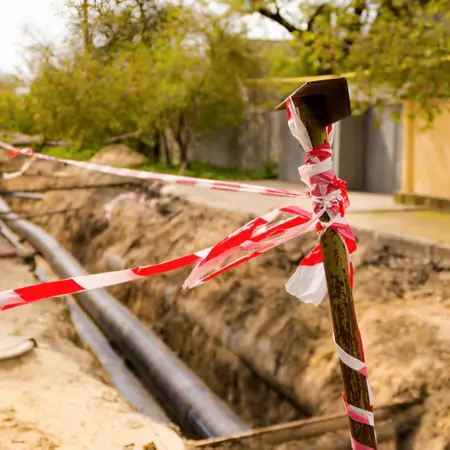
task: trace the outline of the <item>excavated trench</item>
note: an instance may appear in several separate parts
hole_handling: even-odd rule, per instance
[[[223,331],[216,327],[216,316],[214,312],[208,313],[209,308],[221,304],[224,309],[220,322],[225,326],[231,326],[235,329],[249,327],[245,323],[252,310],[265,303],[263,293],[256,287],[227,274],[228,282],[222,286],[222,282],[214,283],[214,290],[197,299],[195,293],[183,291],[180,287],[189,271],[180,271],[160,278],[111,288],[110,292],[132,310],[141,320],[155,331],[162,339],[218,396],[227,401],[234,411],[253,427],[263,426],[311,416],[314,412],[309,405],[304,405],[285,393],[284,387],[275,383],[270,375],[266,378],[263,372],[256,372],[250,362],[226,346],[218,335]],[[162,255],[155,256],[146,240],[149,235],[130,224],[120,239],[102,219],[88,213],[88,217],[82,217],[85,211],[81,211],[73,217],[73,225],[89,222],[89,226],[74,227],[64,242],[91,272],[114,270],[139,265],[139,261],[160,262],[166,258]],[[150,234],[164,246],[163,235],[170,235],[168,245],[177,245],[179,255],[183,246],[179,240],[187,237],[179,226],[184,220],[181,210],[187,206],[178,200],[159,199],[155,206],[161,217],[167,218],[169,223],[159,230],[157,223]],[[141,207],[132,202],[124,201],[123,206],[128,210],[124,216],[128,217],[132,209],[136,206],[135,217],[139,216]],[[229,337],[241,342],[242,346],[247,346],[246,337],[233,331]],[[289,334],[292,327],[290,323],[282,324],[283,333]],[[239,314],[235,317],[233,303],[239,298]],[[283,301],[279,295],[274,300],[274,305]],[[282,308],[275,314],[281,317],[286,309]],[[144,216],[137,220],[142,224],[148,222]],[[93,201],[99,205],[100,200],[95,193]],[[50,219],[47,230],[54,231]],[[199,226],[193,224],[192,233]],[[169,211],[174,205],[179,210]],[[145,260],[139,255],[146,253]],[[123,242],[126,233],[128,242]],[[281,364],[281,357],[275,364]],[[70,220],[67,216],[66,228]],[[176,254],[172,252],[168,257],[172,257]],[[186,248],[185,253],[193,250]],[[305,345],[299,342],[300,347]]]
[[[341,411],[340,386],[337,359],[331,338],[331,323],[326,302],[318,308],[301,304],[285,292],[284,284],[302,257],[317,239],[312,235],[287,244],[191,291],[183,291],[181,287],[190,270],[184,270],[114,287],[110,291],[162,338],[167,345],[250,425],[256,427]],[[449,342],[450,316],[450,252],[446,249],[395,237],[380,236],[369,232],[358,232],[359,251],[356,257],[355,298],[376,404],[385,404],[398,401],[419,401],[424,403],[420,421],[404,432],[404,449],[435,448],[444,450],[450,442],[450,395],[447,391],[450,362]],[[250,217],[240,214],[231,214],[188,203],[184,200],[161,194],[158,188],[145,189],[145,203],[129,197],[116,204],[110,220],[106,217],[104,206],[123,192],[119,187],[50,193],[44,202],[14,199],[10,203],[13,209],[30,212],[68,208],[66,213],[37,218],[35,222],[51,232],[91,273],[159,262],[208,247],[247,221]],[[76,175],[69,181],[62,179],[57,184],[107,182],[114,178],[88,173],[64,171]],[[48,182],[29,177],[26,187],[41,186]],[[25,188],[23,179],[8,182],[8,188]]]

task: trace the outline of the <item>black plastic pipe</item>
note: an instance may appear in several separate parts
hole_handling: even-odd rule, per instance
[[[142,383],[136,376],[126,365],[124,361],[111,347],[108,340],[90,318],[82,309],[73,298],[67,296],[66,301],[70,309],[72,322],[79,336],[87,345],[99,360],[112,383],[117,389],[127,400],[132,405],[142,414],[159,423],[170,424],[171,422],[160,405],[156,401]],[[26,251],[22,244],[18,241],[15,234],[0,221],[0,232],[16,249],[24,254]],[[46,272],[41,268],[36,266],[36,262],[33,257],[33,269],[35,277],[41,282],[50,281]]]
[[[249,431],[250,427],[241,419],[200,380],[152,331],[147,328],[124,306],[104,289],[97,289],[92,291],[79,293],[75,295],[80,304],[109,339],[113,347],[117,348],[138,373],[145,384],[158,399],[175,422],[180,426],[182,430],[200,438],[223,436]],[[8,221],[8,226],[40,252],[58,276],[64,278],[82,276],[87,274],[83,267],[52,237],[41,228],[29,222],[17,218],[4,201],[0,198],[0,212],[15,220]]]

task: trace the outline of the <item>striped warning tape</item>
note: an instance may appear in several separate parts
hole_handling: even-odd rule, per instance
[[[7,143],[0,141],[0,148],[9,152],[9,156],[13,157],[21,155],[31,157],[24,164],[20,170],[16,172],[3,174],[4,179],[11,179],[19,176],[25,173],[31,166],[35,160],[40,160],[53,161],[97,172],[119,176],[188,186],[208,188],[210,189],[237,192],[245,192],[269,196],[287,197],[290,198],[309,197],[307,193],[294,192],[287,190],[256,185],[234,182],[221,181],[168,174],[157,173],[133,169],[114,167],[95,163],[58,158],[48,155],[35,152],[30,148],[20,150]]]

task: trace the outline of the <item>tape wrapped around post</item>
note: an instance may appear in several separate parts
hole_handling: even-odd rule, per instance
[[[305,163],[299,170],[302,181],[309,187],[313,205],[314,212],[325,211],[328,217],[328,222],[319,222],[316,229],[320,234],[327,228],[332,228],[338,233],[346,249],[350,278],[350,286],[353,287],[353,267],[350,256],[356,249],[356,240],[351,229],[344,216],[350,202],[347,194],[346,183],[335,175],[332,162],[332,152],[331,145],[333,137],[333,130],[331,126],[326,127],[328,142],[313,148],[306,126],[303,123],[292,98],[287,98],[286,103],[286,111],[289,125],[291,132],[301,145],[306,154]],[[298,269],[285,286],[289,292],[307,303],[319,304],[327,292],[323,258],[320,243],[312,252],[302,260]],[[352,421],[374,427],[373,398],[372,391],[367,376],[367,369],[364,359],[364,353],[360,333],[358,332],[359,343],[363,360],[361,361],[349,354],[337,344],[334,333],[333,337],[339,358],[343,364],[364,376],[366,379],[370,405],[370,410],[365,410],[348,403],[346,396],[342,395],[346,412]],[[359,442],[351,435],[352,450],[375,450]],[[310,289],[305,292],[305,288],[308,284],[308,280],[314,280],[309,283]]]
[[[297,139],[305,153],[305,165],[299,168],[300,179],[309,187],[313,206],[314,213],[325,211],[330,219],[327,224],[317,223],[318,231],[322,231],[325,226],[336,230],[344,242],[349,256],[356,250],[356,241],[350,226],[344,217],[345,211],[350,204],[345,182],[337,178],[333,169],[331,144],[333,139],[334,129],[331,125],[327,127],[328,142],[314,148],[309,137],[308,132],[300,117],[292,99],[288,98],[286,102],[286,110],[289,127],[293,136]],[[287,291],[304,302],[319,305],[327,293],[321,248],[319,243],[308,256],[304,258],[294,274],[286,284]],[[349,272],[353,273],[353,267]]]

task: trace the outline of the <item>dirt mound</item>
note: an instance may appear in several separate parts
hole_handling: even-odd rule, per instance
[[[90,161],[94,163],[101,164],[116,166],[128,166],[137,165],[142,163],[146,161],[146,158],[142,155],[136,152],[126,145],[124,144],[117,144],[113,145],[110,145],[101,149]]]
[[[11,143],[14,146],[30,146],[38,144],[41,144],[43,141],[43,136],[39,135],[28,135],[21,133],[13,133],[10,135]]]
[[[300,417],[342,411],[338,361],[331,337],[331,325],[327,301],[317,308],[302,304],[285,292],[284,285],[302,257],[317,240],[312,235],[287,244],[266,254],[191,291],[182,291],[181,286],[188,273],[184,270],[115,287],[111,291],[144,321],[222,397],[244,418],[254,425],[265,425]],[[399,242],[361,232],[356,260],[355,298],[376,405],[403,400],[424,402],[424,415],[408,449],[444,450],[450,442],[450,395],[447,389],[450,364],[450,253],[435,251],[423,246]],[[247,221],[250,217],[191,204],[170,196],[149,196],[144,204],[135,199],[125,198],[116,204],[111,220],[107,220],[103,206],[124,191],[112,189],[78,191],[76,195],[50,194],[44,204],[20,202],[21,209],[56,209],[63,205],[77,209],[66,214],[39,219],[39,223],[52,233],[92,272],[112,269],[111,265],[128,267],[159,262],[208,247]],[[78,182],[100,178],[105,176],[93,173],[80,175]]]

